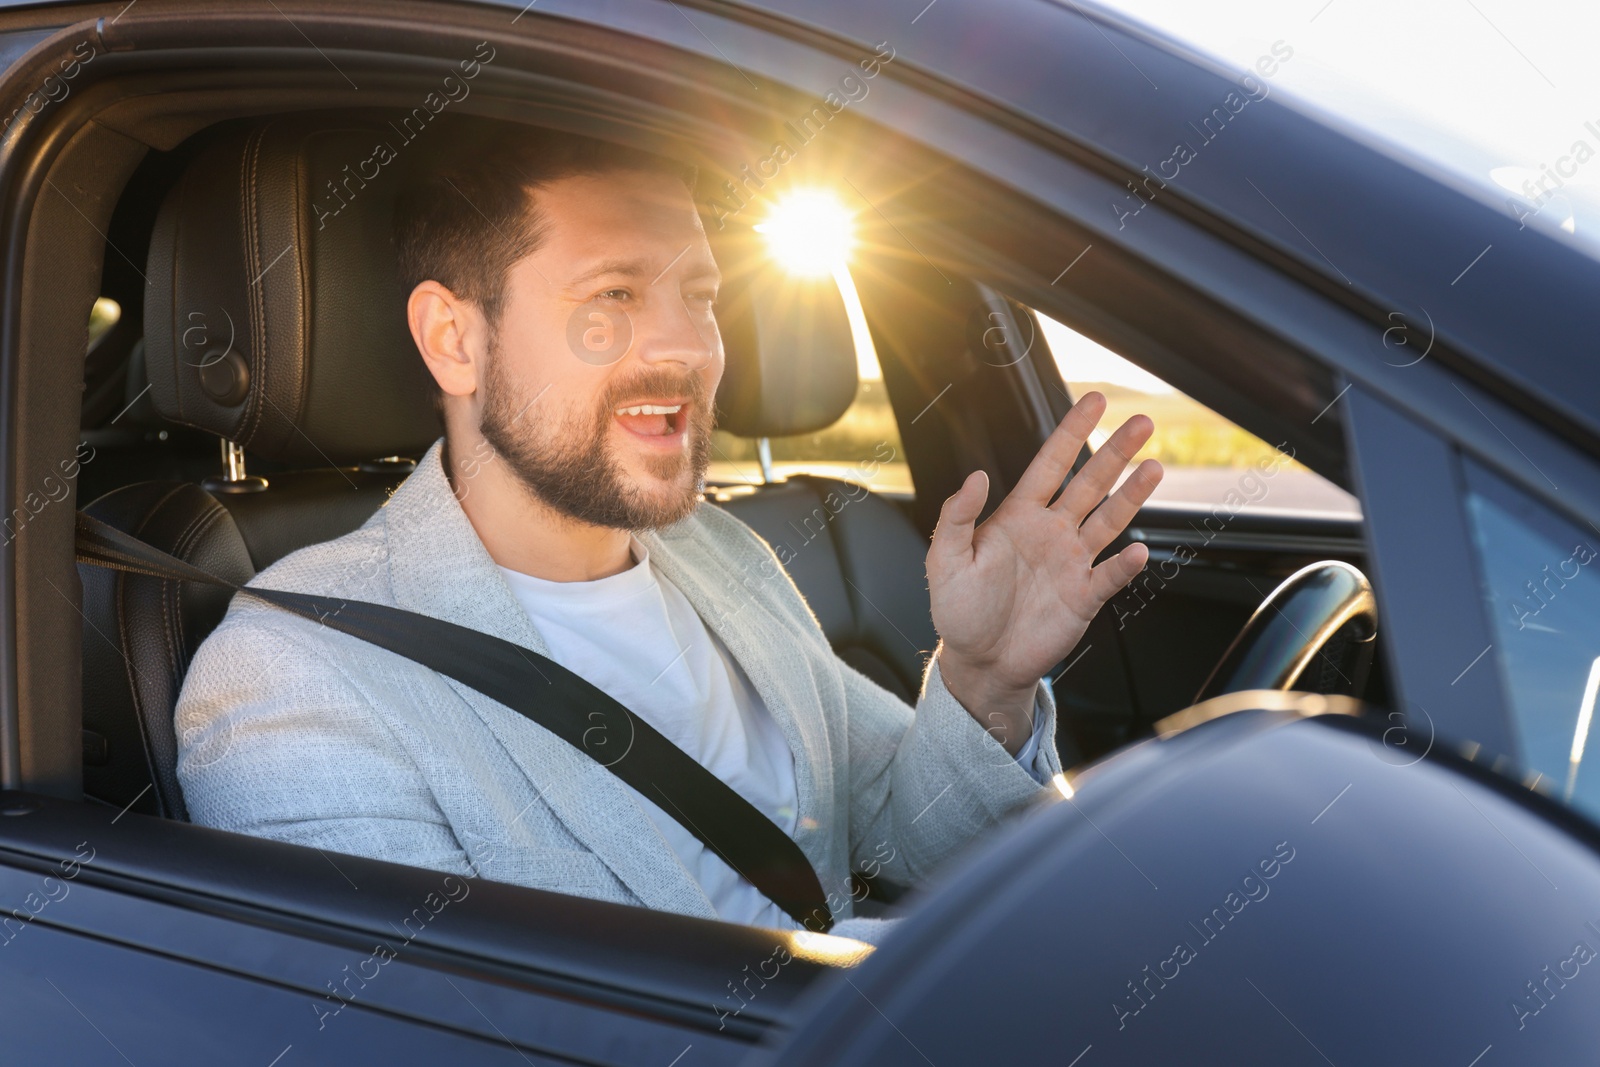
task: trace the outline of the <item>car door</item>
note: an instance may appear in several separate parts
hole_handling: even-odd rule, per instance
[[[0,1012],[8,1063],[294,1063],[346,1064],[359,1062],[665,1064],[693,1049],[696,1063],[736,1063],[828,961],[783,935],[286,845],[35,794],[8,792],[0,795]]]

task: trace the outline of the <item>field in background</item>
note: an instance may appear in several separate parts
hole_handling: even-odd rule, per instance
[[[1156,423],[1152,439],[1134,458],[1135,462],[1154,457],[1166,468],[1162,481],[1151,498],[1151,502],[1215,507],[1243,496],[1249,510],[1284,510],[1359,517],[1359,502],[1350,494],[1294,460],[1285,457],[1275,448],[1177,391],[1154,393],[1105,382],[1076,382],[1068,385],[1076,398],[1094,389],[1106,394],[1108,408],[1092,441],[1097,445],[1127,418],[1142,412]],[[1245,473],[1259,464],[1260,470],[1273,472],[1267,479]]]
[[[1126,418],[1143,412],[1156,423],[1156,433],[1135,459],[1156,458],[1167,471],[1152,500],[1160,502],[1216,505],[1234,489],[1242,471],[1255,465],[1276,466],[1270,498],[1257,502],[1261,506],[1357,515],[1360,509],[1352,497],[1294,460],[1282,458],[1272,445],[1257,438],[1180,393],[1150,393],[1110,383],[1082,382],[1069,386],[1076,397],[1096,388],[1107,396],[1107,412],[1093,442],[1097,445]],[[913,486],[894,418],[881,381],[862,381],[855,403],[836,424],[819,433],[771,439],[775,477],[804,472],[863,483],[880,492],[912,493]],[[761,477],[755,441],[716,432],[708,479],[715,484],[760,484]]]
[[[1276,448],[1235,425],[1179,392],[1152,394],[1109,383],[1081,382],[1068,385],[1074,398],[1096,389],[1107,397],[1107,411],[1099,426],[1107,435],[1128,418],[1142,412],[1155,422],[1155,434],[1134,459],[1155,458],[1168,468],[1247,468],[1259,462],[1271,463],[1278,454]],[[1292,460],[1278,460],[1284,470],[1306,470]],[[1097,435],[1095,443],[1105,438]]]

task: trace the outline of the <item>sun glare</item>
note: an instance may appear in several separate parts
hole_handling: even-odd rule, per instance
[[[834,195],[819,189],[793,193],[777,203],[768,218],[753,228],[765,236],[773,256],[791,273],[811,276],[831,274],[846,264],[853,245],[852,217]]]

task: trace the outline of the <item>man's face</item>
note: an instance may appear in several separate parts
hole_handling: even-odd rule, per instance
[[[720,277],[689,191],[672,176],[626,171],[563,179],[540,188],[535,197],[544,227],[540,248],[511,269],[484,385],[480,431],[534,495],[551,508],[586,524],[633,530],[659,527],[681,519],[694,508],[708,459],[713,418],[712,402],[725,360],[713,308]]]

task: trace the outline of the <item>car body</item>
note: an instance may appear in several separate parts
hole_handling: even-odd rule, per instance
[[[1540,793],[1564,794],[1580,812],[1600,808],[1574,789],[1595,695],[1582,685],[1596,647],[1595,578],[1580,550],[1600,524],[1600,376],[1593,365],[1600,263],[1520,221],[1504,204],[1272,95],[1269,69],[1292,59],[1292,40],[1242,76],[1119,18],[1066,0],[864,6],[832,0],[444,2],[214,5],[138,0],[133,4],[7,4],[0,8],[0,204],[4,245],[0,494],[14,517],[0,566],[0,901],[22,908],[0,948],[0,1040],[16,1062],[399,1062],[735,1063],[780,1049],[801,1026],[796,1062],[825,1062],[824,1019],[840,1021],[838,1054],[979,1063],[984,1046],[918,1046],[917,1033],[887,1047],[834,998],[894,990],[893,1018],[951,1001],[896,980],[925,972],[1003,984],[1039,970],[1002,957],[940,970],[926,946],[992,927],[1004,895],[972,886],[1054,872],[1067,889],[1118,859],[1102,847],[1168,856],[1174,812],[1216,802],[1212,853],[1247,866],[1276,852],[1261,809],[1337,800],[1310,767],[1341,767],[1364,729],[1372,793],[1428,810],[1365,802],[1337,848],[1351,924],[1381,907],[1385,849],[1361,849],[1362,825],[1436,830],[1428,848],[1475,874],[1558,856],[1576,890],[1596,866],[1588,824]],[[972,856],[912,914],[918,935],[862,963],[860,946],[633,909],[488,882],[444,886],[439,874],[224,833],[85,797],[80,687],[91,687],[68,504],[144,478],[193,475],[176,437],[119,439],[109,407],[80,427],[83,380],[120,383],[135,337],[113,335],[96,350],[124,361],[86,370],[81,324],[94,297],[114,290],[135,305],[146,282],[138,244],[192,137],[213,124],[273,113],[404,106],[483,42],[493,51],[462,110],[693,146],[727,183],[783,171],[851,191],[876,271],[857,280],[916,490],[895,504],[925,537],[943,500],[976,465],[1008,487],[1073,400],[1036,335],[1034,310],[1069,323],[1359,498],[1359,514],[1151,503],[1127,535],[1150,545],[1155,575],[1135,618],[1103,614],[1056,680],[1064,762],[1108,761],[1062,784],[1065,801]],[[1233,701],[1233,717],[1173,724],[1267,594],[1301,568],[1331,559],[1370,576],[1381,619],[1367,726],[1317,724],[1304,702]],[[1479,970],[1499,1028],[1560,1047],[1585,1033],[1514,1006],[1585,934],[1539,883],[1507,879],[1494,898],[1552,934],[1548,946],[1511,937]],[[1300,1018],[1336,936],[1314,936],[1317,910],[1305,900],[1276,919],[1305,935],[1278,1015]],[[1127,1019],[1075,987],[1054,1009],[1063,1064],[1113,1039],[1084,1036]],[[1376,938],[1346,968],[1371,991],[1395,991],[1411,971]],[[1148,915],[1031,911],[1057,945],[1076,919],[1136,938]],[[1451,958],[1444,914],[1414,907],[1414,950]],[[1211,868],[1176,866],[1157,877],[1178,900],[1209,899]],[[712,186],[706,224],[748,226],[738,185]],[[774,151],[832,93],[825,133],[801,151]],[[991,1013],[960,1020],[967,1034],[1041,1035]],[[1234,1055],[1280,1047],[1241,1029],[1219,1046]],[[1336,1031],[1306,1043],[1344,1063]],[[1206,752],[1235,754],[1220,778]]]

